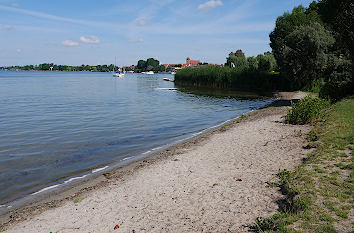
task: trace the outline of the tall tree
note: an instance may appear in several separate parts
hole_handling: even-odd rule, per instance
[[[248,62],[245,56],[245,55],[241,49],[240,49],[235,52],[236,53],[231,52],[227,58],[226,64],[224,65],[231,67],[244,68],[248,68]]]
[[[326,25],[333,31],[336,39],[336,46],[338,50],[341,54],[349,57],[351,54],[351,60],[353,60],[354,52],[354,4],[352,0],[319,0],[318,7],[321,18]]]
[[[300,26],[309,25],[316,22],[321,24],[320,17],[316,11],[315,4],[313,2],[311,10],[307,9],[302,6],[295,7],[291,13],[287,12],[277,18],[276,25],[274,29],[270,34],[270,42],[271,40],[270,46],[277,62],[279,67],[281,68],[283,64],[283,59],[282,55],[287,41],[287,36],[295,30]]]
[[[287,76],[292,78],[298,85],[298,87],[301,87],[312,81],[313,79],[318,78],[325,69],[331,55],[328,52],[331,46],[334,44],[335,40],[329,31],[328,31],[321,25],[317,23],[310,25],[300,26],[287,36],[286,42],[280,56],[283,61],[283,65],[282,70]]]

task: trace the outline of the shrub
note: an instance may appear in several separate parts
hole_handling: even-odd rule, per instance
[[[311,97],[309,94],[308,96],[301,100],[297,103],[296,104],[292,103],[292,107],[288,112],[286,116],[286,121],[290,123],[291,124],[306,124],[311,122],[319,118],[321,113],[323,109],[327,108],[329,105],[329,101],[324,100],[316,97]]]

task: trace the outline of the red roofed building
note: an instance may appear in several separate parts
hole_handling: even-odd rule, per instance
[[[188,56],[186,59],[186,64],[183,64],[182,67],[194,67],[199,65],[200,61],[198,60],[191,60]]]

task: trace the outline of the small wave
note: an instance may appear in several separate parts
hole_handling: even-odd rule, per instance
[[[87,175],[85,175],[78,177],[74,177],[69,179],[65,181],[64,180],[64,184],[66,184],[72,181],[79,179],[85,178]]]
[[[31,195],[35,195],[48,190],[58,187],[60,184],[55,184],[57,185],[53,185],[42,189],[36,192],[31,194]]]
[[[160,147],[162,146],[158,147],[151,149],[153,151],[161,149],[163,147]]]
[[[129,157],[123,158],[122,161],[128,160],[129,159],[133,157],[131,156]]]
[[[109,166],[104,166],[106,167],[99,168],[92,170],[92,173],[96,173],[103,170],[107,169]]]
[[[141,154],[145,155],[150,153],[152,151],[150,150],[147,151]]]
[[[177,90],[177,88],[155,88],[155,90]]]

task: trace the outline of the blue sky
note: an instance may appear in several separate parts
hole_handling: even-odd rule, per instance
[[[275,21],[278,16],[300,4],[307,6],[313,0],[159,0],[102,0],[98,1],[76,0],[0,0],[0,66],[51,63],[73,65],[90,64],[90,65],[115,63],[113,58],[117,57],[117,65],[127,65],[136,64],[139,59],[156,58],[162,63],[183,63],[186,57],[212,63],[224,63],[227,55],[230,51],[242,49],[248,57],[270,50],[269,43],[269,33],[274,27]]]

